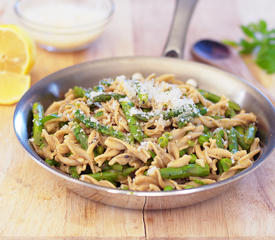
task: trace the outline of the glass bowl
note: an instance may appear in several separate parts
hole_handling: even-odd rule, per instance
[[[87,48],[95,39],[99,37],[110,20],[114,11],[114,4],[112,0],[38,0],[17,0],[14,6],[14,10],[19,22],[31,35],[41,47],[49,51],[64,52],[68,52],[80,50]]]

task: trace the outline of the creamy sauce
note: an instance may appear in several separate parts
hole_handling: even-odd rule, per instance
[[[41,4],[33,4],[24,9],[24,17],[36,23],[35,25],[29,23],[30,30],[28,29],[36,41],[41,45],[49,49],[49,48],[63,51],[79,49],[87,45],[98,37],[102,33],[107,22],[106,17],[106,11],[102,8],[100,8],[89,6],[80,2],[72,1],[42,1]]]
[[[85,5],[77,4],[77,2],[66,2],[62,1],[60,2],[56,1],[56,3],[50,2],[43,2],[43,4],[36,4],[28,6],[24,11],[24,16],[29,19],[35,19],[35,22],[39,23],[42,25],[50,25],[50,26],[63,28],[64,27],[72,27],[82,25],[89,23],[94,23],[104,18],[106,14],[100,9],[91,9]]]

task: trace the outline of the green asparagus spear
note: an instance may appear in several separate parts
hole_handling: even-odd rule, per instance
[[[224,148],[223,139],[224,135],[224,131],[225,130],[221,129],[214,134],[214,139],[216,139],[216,145],[220,148]]]
[[[187,107],[192,109],[191,113],[189,109],[186,109],[186,106],[182,106],[181,108],[173,110],[170,110],[162,113],[163,117],[164,120],[170,119],[174,117],[179,117],[179,121],[183,122],[190,121],[193,117],[198,116],[200,111],[199,110],[195,105],[190,105]]]
[[[107,180],[111,182],[115,182],[117,181],[119,176],[119,172],[115,171],[104,171],[106,172],[101,172],[90,174],[89,175],[95,179],[99,181],[102,180]]]
[[[123,169],[123,165],[116,163],[112,165],[111,164],[111,169],[118,171],[122,171]]]
[[[199,144],[200,144],[202,147],[204,143],[209,141],[210,137],[209,135],[204,133],[205,134],[200,135],[198,139]]]
[[[176,168],[163,168],[159,169],[162,178],[167,179],[175,179],[184,178],[192,176],[197,176],[201,177],[208,176],[210,172],[209,165],[205,163],[205,167],[201,167],[200,165],[196,164],[189,164],[187,165],[182,167]]]
[[[202,107],[200,108],[199,109],[200,115],[204,115],[207,114],[208,111],[206,107]]]
[[[182,128],[183,127],[195,117],[199,116],[200,111],[199,110],[198,108],[193,108],[193,111],[191,112],[188,111],[188,112],[183,111],[178,117],[178,119],[177,124],[179,128]]]
[[[175,189],[170,185],[168,185],[164,187],[163,191],[171,191]]]
[[[233,101],[229,101],[228,104],[229,108],[231,108],[236,111],[239,112],[241,109],[240,105],[236,103]]]
[[[127,142],[130,142],[131,139],[126,135],[123,132],[116,130],[109,126],[105,126],[96,121],[92,121],[89,117],[86,116],[78,110],[75,113],[75,119],[83,123],[86,127],[95,129],[96,130],[104,135],[106,135],[114,137]]]
[[[99,145],[95,147],[93,151],[94,153],[94,157],[96,157],[104,153],[105,149],[102,145]]]
[[[178,119],[177,124],[179,129],[180,128],[181,128],[187,125],[187,123],[191,121],[195,115],[193,114],[183,114],[179,116]]]
[[[191,158],[189,162],[190,163],[195,163],[197,159],[197,156],[194,154],[190,154]]]
[[[201,185],[205,185],[205,184],[202,180],[198,179],[193,179],[194,182]]]
[[[99,117],[103,116],[104,112],[103,111],[99,111],[95,113],[94,116],[95,118],[99,118]]]
[[[87,90],[87,89],[81,87],[75,86],[73,89],[73,90],[75,97],[86,97],[91,99],[92,102],[105,102],[111,100],[113,98],[117,100],[120,100],[118,99],[122,98],[126,96],[121,94],[115,93],[103,93],[96,96],[92,98],[89,96],[91,92],[91,90]]]
[[[92,174],[88,174],[92,177],[99,181],[102,180],[107,180],[111,182],[115,182],[119,180],[121,178],[126,177],[136,169],[133,167],[129,167],[127,168],[126,168],[122,171],[111,170],[103,172],[96,173]]]
[[[228,136],[229,146],[229,151],[233,153],[236,153],[238,150],[238,144],[237,135],[236,131],[237,132],[234,127],[232,127],[229,132]]]
[[[43,144],[43,140],[42,135],[41,137],[43,127],[42,120],[44,116],[44,112],[43,107],[40,103],[36,102],[33,105],[32,109],[33,113],[33,136],[34,142],[37,146],[41,146]]]
[[[134,83],[136,91],[139,104],[142,105],[147,103],[149,98],[148,95],[148,93],[142,88],[141,83],[140,81],[136,80],[134,80]]]
[[[231,118],[235,116],[236,114],[235,110],[232,108],[230,107],[226,110],[225,115],[226,117]]]
[[[228,158],[221,158],[223,159],[219,160],[217,165],[218,165],[219,174],[220,174],[229,170],[232,165],[232,160]]]
[[[240,126],[236,126],[235,128],[240,134],[244,135],[245,133],[245,132],[244,128]]]
[[[184,125],[184,123],[189,122],[191,119],[200,114],[203,115],[207,113],[207,109],[200,109],[196,107],[192,106],[188,106],[191,107],[192,107],[193,111],[192,112],[186,111],[185,107],[177,108],[179,109],[171,109],[166,111],[162,111],[160,114],[163,118],[165,120],[171,119],[171,118],[180,116],[179,117],[179,123],[180,125]],[[133,115],[139,120],[142,121],[147,122],[156,115],[153,114],[149,112],[150,113],[144,113],[138,113]]]
[[[238,143],[241,147],[243,150],[247,150],[249,149],[249,145],[245,143],[244,138],[244,129],[242,127],[238,126],[236,128],[235,126],[236,132],[235,132],[236,134]]]
[[[84,131],[79,124],[76,123],[74,127],[73,126],[73,131],[74,135],[79,143],[80,143],[81,147],[85,150],[87,150],[88,146],[88,138],[85,133]]]
[[[203,104],[199,103],[196,104],[196,105],[199,110],[200,114],[201,115],[205,115],[207,113],[207,109]]]
[[[220,101],[221,97],[214,94],[210,92],[200,89],[199,90],[199,91],[203,97],[214,103],[216,103]],[[240,106],[236,103],[232,101],[228,101],[230,102],[228,103],[230,108],[234,109],[235,111],[239,111],[241,110]]]
[[[203,97],[214,103],[216,103],[220,101],[220,97],[210,92],[200,89],[199,90],[199,91]]]
[[[54,160],[55,159],[50,159],[46,158],[45,161],[45,162],[51,166],[55,166],[56,167],[60,166],[60,163]]]
[[[244,138],[244,142],[250,146],[253,142],[256,134],[257,129],[255,125],[252,124],[250,125],[249,126],[245,132]]]
[[[60,116],[58,114],[54,113],[52,114],[50,114],[44,117],[43,118],[41,121],[42,125],[43,125],[48,121],[52,120],[53,119],[60,118]]]
[[[79,174],[78,174],[75,166],[71,166],[69,169],[69,172],[72,177],[78,179],[80,177]]]
[[[154,115],[149,113],[137,113],[139,114],[134,114],[133,116],[140,121],[147,122],[153,117],[154,117]]]
[[[181,157],[185,155],[187,153],[188,149],[183,149],[179,151],[179,156]]]
[[[126,96],[121,94],[115,93],[103,93],[101,94],[96,96],[92,98],[92,102],[105,102],[111,100],[113,97],[116,100],[118,100],[125,97]]]
[[[123,111],[128,123],[131,135],[139,142],[140,142],[143,140],[144,136],[142,129],[137,120],[134,116],[132,116],[130,112],[134,105],[131,101],[123,100],[124,99],[120,100],[121,108],[122,106]]]
[[[225,117],[217,115],[211,115],[213,116],[208,116],[216,120],[223,119]]]
[[[176,117],[180,115],[184,112],[186,111],[183,107],[181,108],[176,109],[172,109],[165,111],[164,111],[161,113],[163,117],[164,120],[166,120],[170,119],[174,117]]]
[[[126,177],[132,173],[134,170],[135,172],[135,168],[133,167],[127,167],[126,169],[125,167],[121,173],[121,176]]]

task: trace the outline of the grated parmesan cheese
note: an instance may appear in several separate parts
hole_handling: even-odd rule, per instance
[[[89,95],[91,99],[97,96],[102,94],[102,92],[91,91],[89,94]]]
[[[147,176],[149,176],[153,175],[156,170],[160,168],[155,167],[157,166],[152,166],[152,167],[148,169],[147,174]]]
[[[148,150],[149,142],[145,141],[141,142],[140,143],[140,144],[138,148],[139,151],[143,149]]]
[[[160,84],[155,85],[154,79],[145,81],[140,84],[140,82],[134,78],[138,76],[132,76],[132,80],[127,79],[124,75],[116,77],[116,81],[120,82],[127,96],[127,97],[119,100],[120,102],[125,101],[130,101],[137,97],[137,91],[148,94],[148,100],[155,103],[154,108],[151,112],[146,114],[152,114],[152,116],[158,116],[160,112],[166,104],[168,110],[171,109],[175,110],[182,109],[184,110],[184,115],[188,116],[192,113],[198,113],[199,110],[196,107],[192,99],[184,96],[182,91],[177,85],[164,82],[158,83]],[[129,111],[131,115],[138,114],[143,114],[144,112],[138,109],[133,108]],[[160,118],[159,123],[165,126],[166,122]]]
[[[235,162],[234,155],[232,155],[231,158],[232,164],[236,163]]]

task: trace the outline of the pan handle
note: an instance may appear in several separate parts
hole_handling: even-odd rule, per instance
[[[162,55],[168,57],[179,58],[183,57],[183,53],[188,26],[194,9],[197,2],[197,0],[177,0],[174,12],[174,15],[170,29],[170,30],[166,44]]]

